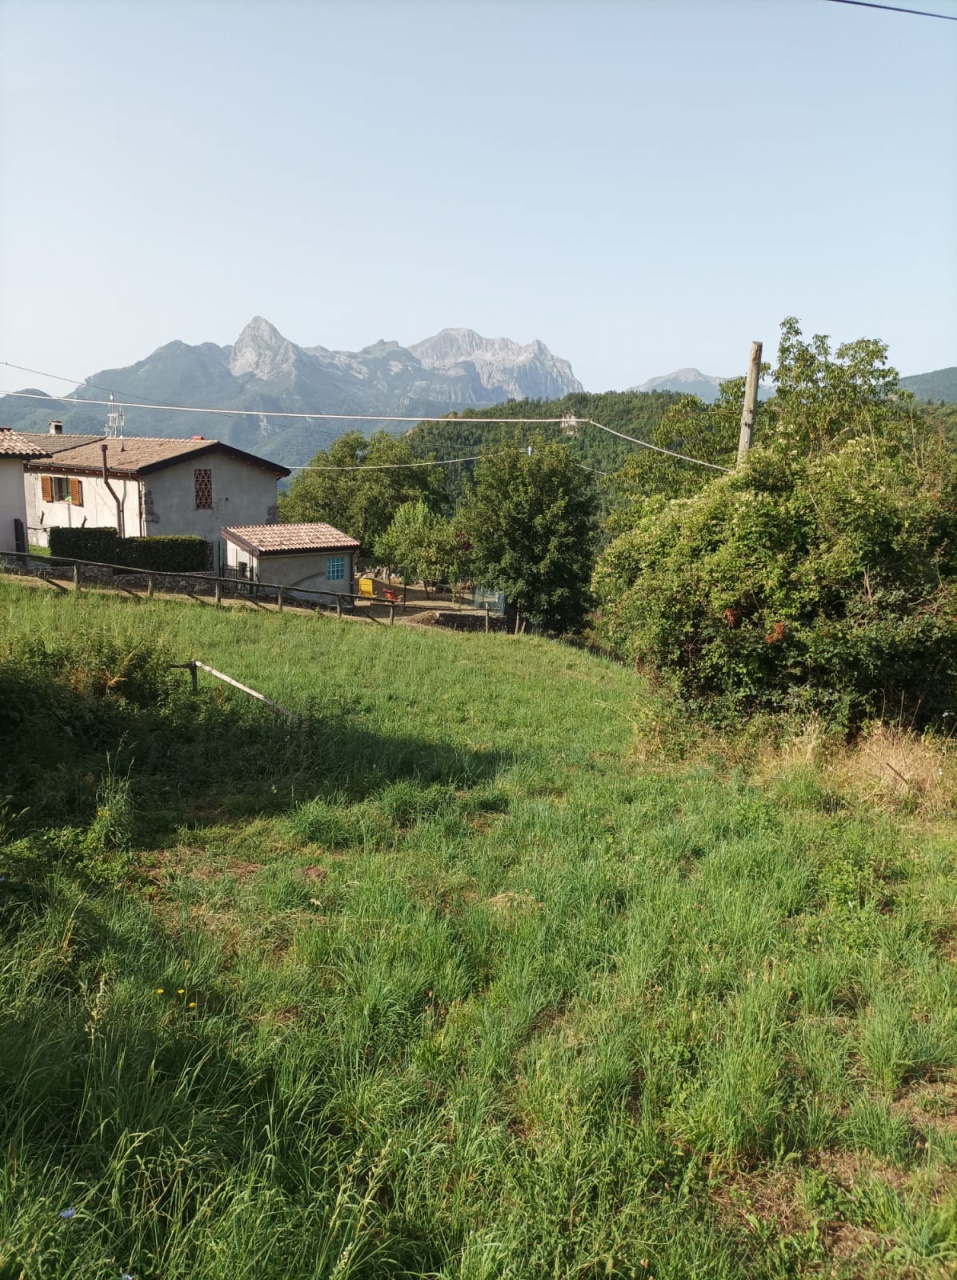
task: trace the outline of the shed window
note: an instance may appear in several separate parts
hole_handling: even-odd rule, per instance
[[[327,579],[330,581],[340,581],[345,579],[345,558],[342,556],[330,556],[327,560]]]
[[[195,508],[200,509],[211,509],[213,505],[212,492],[212,475],[210,469],[194,469]]]

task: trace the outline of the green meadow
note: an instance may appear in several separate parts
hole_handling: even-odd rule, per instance
[[[0,1279],[357,1280],[361,1278],[735,1280],[787,1277],[945,1277],[957,1268],[957,846],[952,819],[878,810],[832,787],[826,768],[802,762],[758,773],[702,737],[629,669],[558,642],[123,598],[0,583]],[[299,717],[292,721],[201,674],[196,698],[179,664],[197,657],[272,697]]]

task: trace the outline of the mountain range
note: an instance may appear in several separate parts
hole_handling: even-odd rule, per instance
[[[37,399],[0,397],[0,424],[28,431],[44,431],[51,417],[62,419],[65,431],[98,434],[104,430],[106,407],[81,402],[103,400],[113,393],[119,401],[144,401],[144,408],[126,409],[125,433],[183,438],[200,432],[289,465],[302,464],[353,425],[368,433],[378,425],[400,431],[402,427],[385,419],[441,417],[453,411],[499,405],[511,400],[556,401],[583,390],[568,361],[555,356],[540,340],[523,345],[507,338],[488,339],[468,328],[449,328],[407,347],[384,339],[355,352],[294,344],[261,316],[249,322],[232,345],[168,343],[132,366],[104,370],[85,380],[70,396],[79,403],[66,404],[36,391]],[[669,391],[696,395],[710,403],[717,398],[722,378],[688,366],[628,389],[633,392]],[[957,367],[903,378],[901,383],[923,399],[957,401]],[[209,417],[145,407],[146,403],[225,409],[233,412]],[[350,423],[347,416],[310,422],[294,415],[306,413],[382,416],[379,420]],[[774,393],[768,384],[760,389],[762,399]],[[266,416],[269,411],[293,415],[281,418]]]
[[[448,329],[407,347],[384,339],[357,352],[300,346],[285,338],[269,321],[257,316],[245,327],[233,345],[168,343],[134,365],[93,374],[70,394],[77,400],[103,400],[112,392],[118,400],[237,410],[237,415],[208,418],[166,410],[126,408],[125,434],[185,437],[200,432],[289,464],[302,463],[349,428],[348,420],[312,421],[266,417],[266,411],[415,417],[442,416],[454,410],[498,404],[511,399],[555,399],[583,389],[567,361],[554,356],[540,340],[523,345],[506,338],[487,339],[470,329]],[[61,418],[67,432],[101,432],[107,411],[102,406],[76,407],[56,402],[5,397],[0,402],[0,422],[24,430],[44,430],[51,416]],[[362,430],[375,429],[376,422],[363,422]]]

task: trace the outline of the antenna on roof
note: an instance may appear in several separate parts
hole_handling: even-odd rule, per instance
[[[115,407],[113,394],[111,391],[105,433],[108,438],[123,438],[124,433],[125,415],[123,409]]]

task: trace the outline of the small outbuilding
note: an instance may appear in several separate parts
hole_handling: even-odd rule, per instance
[[[49,457],[47,450],[25,436],[9,428],[0,428],[0,552],[24,552],[28,551],[27,518],[24,479],[24,466],[28,461]]]
[[[292,524],[274,524],[223,528],[222,535],[225,543],[228,575],[239,579],[331,594],[351,594],[360,542],[325,522]]]

